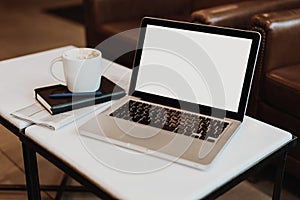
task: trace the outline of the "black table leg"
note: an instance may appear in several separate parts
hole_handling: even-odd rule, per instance
[[[61,182],[60,187],[57,192],[55,198],[55,200],[60,200],[62,196],[64,191],[65,191],[65,188],[69,179],[69,176],[65,174],[64,174],[63,178]]]
[[[276,171],[276,179],[274,184],[273,195],[272,199],[275,200],[280,200],[281,190],[284,177],[285,165],[287,153],[287,151],[284,152],[284,153],[280,155],[279,160],[279,162]]]
[[[22,146],[24,163],[25,170],[26,182],[28,197],[29,200],[41,200],[40,189],[40,187],[38,173],[37,161],[36,152],[31,149],[24,144],[22,142]]]

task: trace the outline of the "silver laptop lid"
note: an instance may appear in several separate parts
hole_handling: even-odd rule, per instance
[[[146,100],[175,107],[218,117],[227,117],[242,121],[245,111],[252,78],[260,39],[260,34],[253,32],[194,24],[151,18],[144,18],[142,22],[139,41],[134,66],[130,89],[131,94]]]

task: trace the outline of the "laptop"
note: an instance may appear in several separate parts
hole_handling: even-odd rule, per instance
[[[142,21],[131,79],[129,92],[126,96],[112,104],[109,108],[81,126],[79,130],[80,134],[92,138],[174,162],[199,169],[205,169],[209,167],[229,142],[240,126],[243,121],[259,46],[260,42],[260,35],[256,32],[217,27],[162,19],[145,17]]]

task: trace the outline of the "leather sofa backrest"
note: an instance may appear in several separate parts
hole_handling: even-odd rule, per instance
[[[218,6],[200,10],[193,12],[191,17],[192,21],[205,24],[220,26],[224,26],[236,28],[249,29],[250,27],[250,19],[253,15],[258,14],[264,12],[271,12],[280,10],[296,8],[300,6],[300,0],[279,0],[273,1],[261,0],[259,1],[248,1],[240,2]]]
[[[215,7],[216,6],[229,4],[237,2],[246,1],[244,0],[193,0],[192,3],[192,11],[199,10],[199,9],[203,9],[211,7]],[[259,0],[262,1],[264,0]]]

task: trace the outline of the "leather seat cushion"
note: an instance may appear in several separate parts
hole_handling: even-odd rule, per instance
[[[129,30],[139,28],[141,22],[142,21],[134,19],[136,20],[125,21],[121,21],[109,23],[107,23],[97,28],[98,35],[102,38],[100,38],[101,40],[99,41],[102,41],[113,35]],[[130,32],[130,34],[124,34],[124,39],[127,39],[126,43],[134,43],[135,46],[138,38],[139,31],[138,30],[134,32]],[[179,15],[177,16],[170,16],[166,17],[167,19],[178,20],[187,21],[189,18],[189,16],[185,15]]]
[[[97,29],[99,40],[101,42],[117,34],[121,33],[122,37],[122,39],[124,39],[126,43],[135,45],[137,41],[138,33],[138,31],[127,32],[132,34],[126,34],[126,32],[123,34],[124,31],[133,30],[139,27],[140,21],[138,20],[134,20],[132,21],[127,21],[108,23],[103,25],[99,27],[97,27]]]
[[[291,66],[277,68],[272,70],[266,74],[265,80],[262,93],[262,97],[271,105],[292,115],[300,119],[300,108],[299,104],[300,100],[300,64]]]
[[[116,62],[127,67],[131,68],[134,58],[134,52],[136,48],[139,34],[139,29],[141,21],[139,20],[133,20],[129,21],[120,21],[111,23],[107,23],[97,28],[97,40],[100,42],[97,48],[102,51],[103,57]],[[180,15],[176,16],[171,16],[166,18],[171,19],[187,21],[189,16],[185,15]]]

